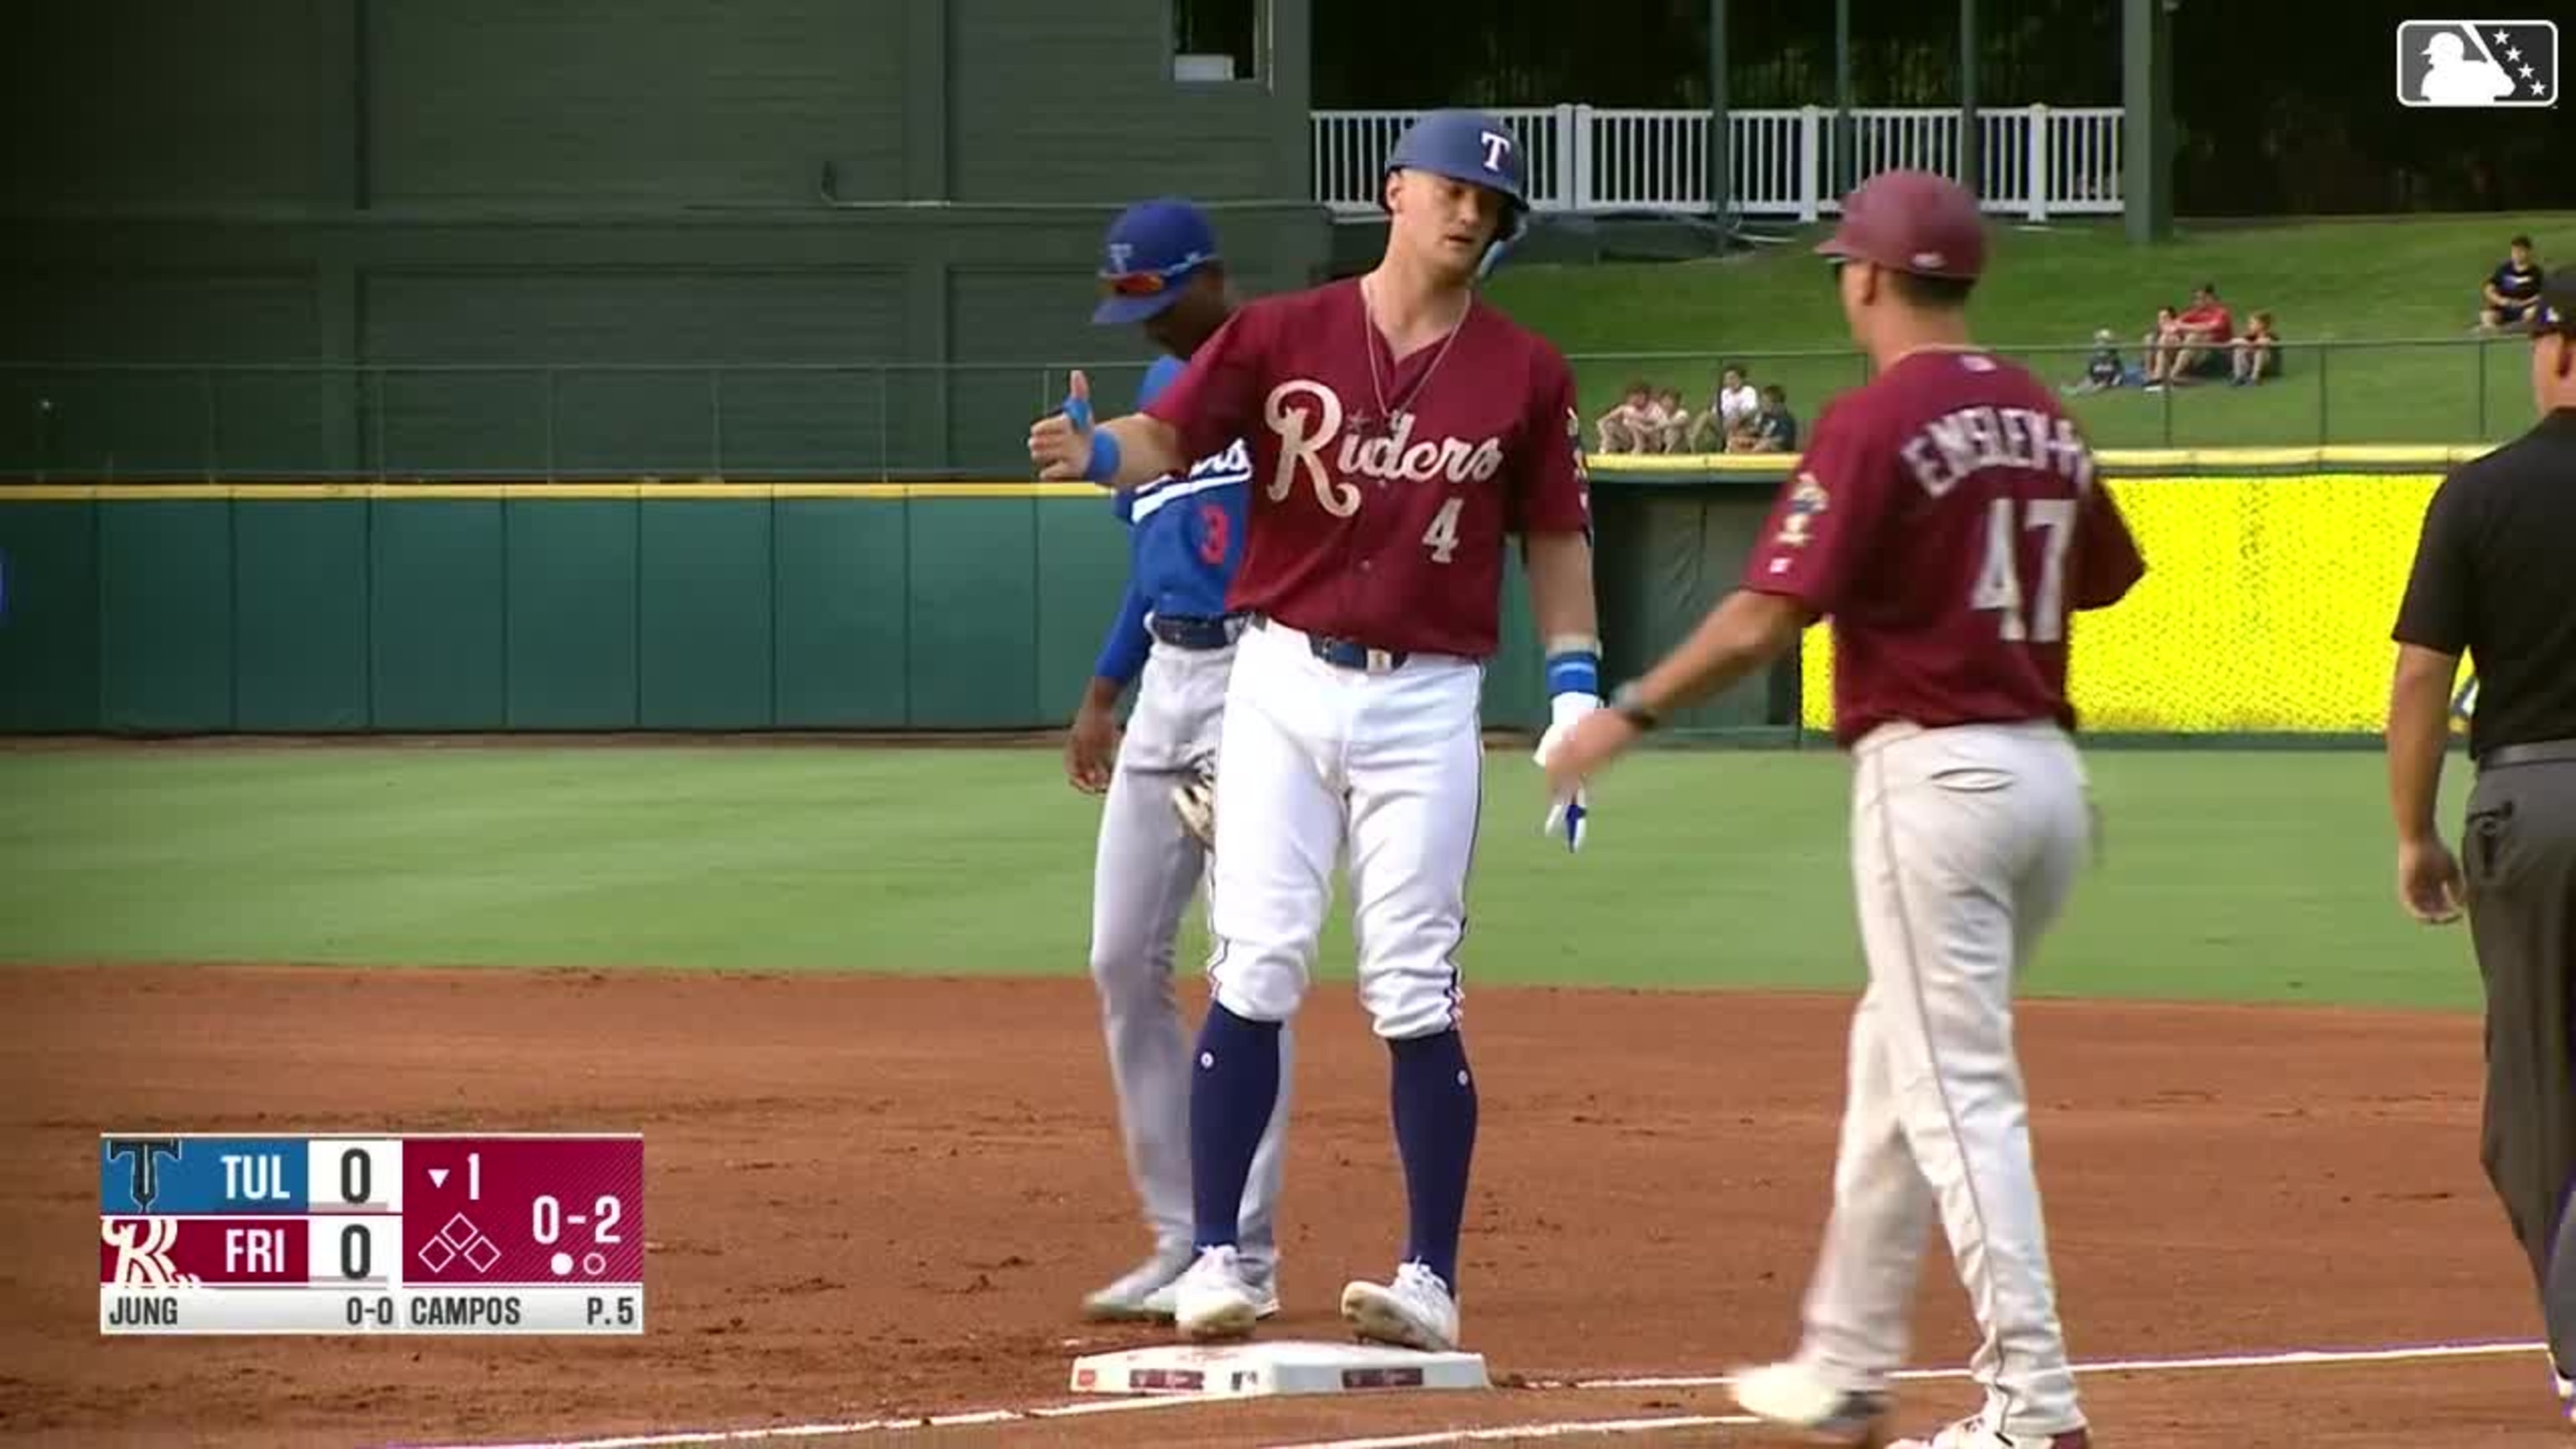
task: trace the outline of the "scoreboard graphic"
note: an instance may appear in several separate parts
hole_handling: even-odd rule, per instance
[[[296,1334],[639,1335],[644,1331],[644,1166],[641,1134],[247,1137],[137,1132],[100,1134],[100,1330],[103,1335]]]

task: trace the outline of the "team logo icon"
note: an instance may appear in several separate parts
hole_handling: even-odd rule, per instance
[[[201,1281],[197,1276],[180,1271],[171,1255],[179,1233],[178,1221],[166,1218],[126,1219],[102,1221],[102,1242],[117,1255],[111,1279],[119,1286],[193,1286]]]
[[[2441,20],[2405,20],[2397,26],[2396,84],[2399,103],[2416,108],[2547,108],[2558,100],[2558,26],[2551,20]]]
[[[1800,472],[1787,499],[1787,516],[1777,536],[1779,545],[1793,548],[1802,547],[1811,541],[1815,518],[1825,512],[1829,505],[1829,493],[1811,472]]]

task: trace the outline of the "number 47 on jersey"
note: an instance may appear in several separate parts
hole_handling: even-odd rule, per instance
[[[2064,638],[2066,561],[2074,536],[2079,500],[2071,498],[2021,499],[1997,496],[1989,505],[1983,562],[1971,600],[1974,609],[1996,613],[2001,638],[2017,642],[2054,643]],[[2039,569],[2035,592],[2024,590],[2021,543],[2031,534],[2039,535]]]

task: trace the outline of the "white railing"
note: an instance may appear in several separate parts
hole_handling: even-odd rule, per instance
[[[1525,145],[1534,210],[1563,213],[1707,213],[1708,116],[1700,111],[1598,109],[1583,104],[1495,111]],[[2121,109],[2032,107],[1979,111],[1976,140],[1984,209],[2040,221],[2056,215],[2118,213],[2122,208]],[[1837,117],[1829,107],[1729,112],[1730,210],[1738,215],[1793,217],[1806,222],[1839,211]],[[1314,197],[1342,215],[1375,214],[1382,161],[1419,111],[1318,111],[1311,121]],[[1881,170],[1908,166],[1959,175],[1963,119],[1955,108],[1857,109],[1850,116],[1851,185]]]

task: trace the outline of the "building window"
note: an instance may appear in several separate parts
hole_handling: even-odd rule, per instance
[[[1185,83],[1219,83],[1266,80],[1261,62],[1267,49],[1268,0],[1170,0],[1173,23],[1173,79]]]

